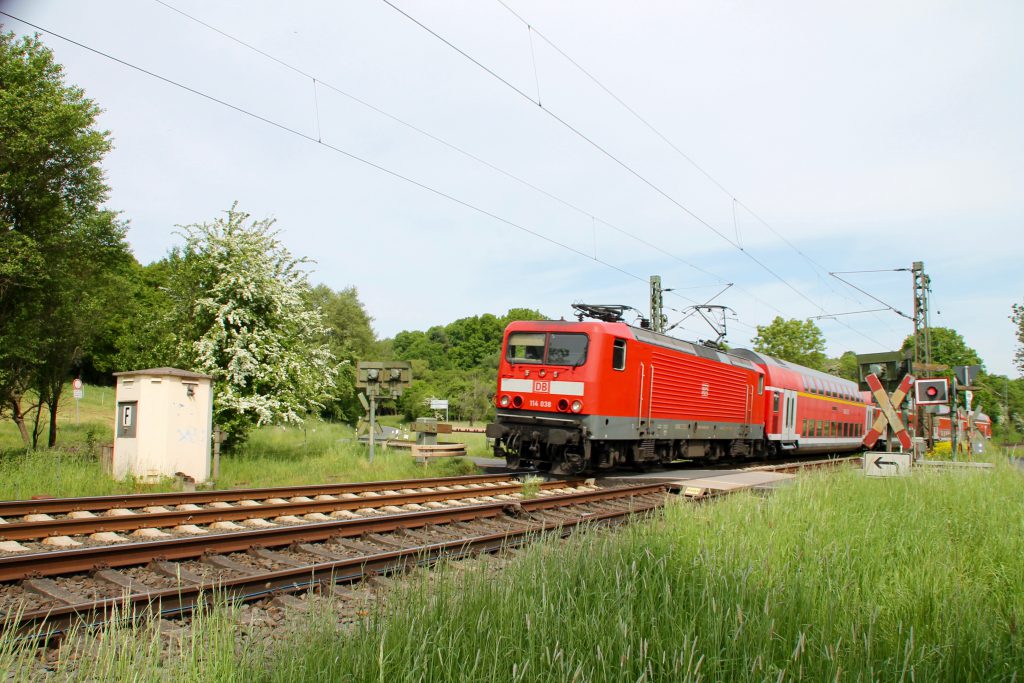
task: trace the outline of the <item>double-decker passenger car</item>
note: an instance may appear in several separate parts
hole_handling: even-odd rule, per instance
[[[510,323],[505,332],[496,397],[496,420],[486,428],[488,436],[495,439],[495,452],[514,467],[532,465],[566,474],[625,465],[643,466],[676,460],[765,457],[782,452],[836,452],[858,449],[868,416],[866,403],[854,383],[746,350],[725,352],[618,322],[535,321]]]

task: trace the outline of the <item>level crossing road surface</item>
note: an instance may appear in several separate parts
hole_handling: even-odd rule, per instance
[[[787,485],[795,478],[792,474],[751,469],[695,468],[691,466],[681,466],[674,468],[644,472],[617,472],[599,476],[602,481],[615,485],[662,483],[678,488],[686,486],[694,486],[721,491],[742,488],[764,489]],[[505,460],[496,458],[472,458],[472,461],[487,472],[506,472]]]
[[[695,487],[719,491],[727,491],[737,489],[769,489],[790,484],[796,479],[794,474],[768,471],[735,469],[703,469],[681,468],[655,472],[618,474],[602,478],[602,480],[624,484],[657,483],[667,484],[672,488]]]

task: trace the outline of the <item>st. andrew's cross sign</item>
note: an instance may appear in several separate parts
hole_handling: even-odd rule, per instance
[[[863,441],[864,447],[871,448],[884,432],[887,426],[891,426],[895,435],[905,450],[911,450],[912,440],[897,410],[898,406],[902,403],[914,381],[914,377],[908,374],[904,377],[891,397],[887,395],[881,383],[876,375],[870,374],[865,378],[878,404],[880,411],[871,428],[865,435]]]

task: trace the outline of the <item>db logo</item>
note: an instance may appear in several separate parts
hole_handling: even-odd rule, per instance
[[[550,393],[550,383],[547,381],[533,381],[533,393]]]

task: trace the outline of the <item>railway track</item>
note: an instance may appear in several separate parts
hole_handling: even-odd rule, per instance
[[[490,475],[319,486],[75,498],[0,502],[0,555],[67,548],[129,542],[133,539],[123,535],[127,531],[137,540],[144,540],[242,530],[247,527],[267,528],[407,511],[458,506],[516,498],[522,495],[522,484],[508,475]],[[540,483],[540,494],[581,486],[582,481]]]
[[[537,484],[535,498],[525,498],[523,484],[503,475],[322,486],[1,502],[0,537],[25,549],[0,556],[0,620],[24,636],[44,640],[62,635],[72,624],[97,625],[118,614],[178,617],[211,600],[254,601],[315,589],[333,593],[342,584],[453,558],[520,545],[533,535],[553,532],[566,534],[581,523],[614,522],[661,507],[671,495],[661,483],[601,489],[585,481],[554,481]],[[743,471],[789,472],[849,464],[859,456],[760,465]],[[70,547],[45,543],[54,537],[74,541]],[[159,531],[158,537],[138,539],[139,531]],[[106,533],[116,535],[117,542],[103,542]],[[119,536],[132,531],[135,539]]]
[[[787,473],[799,472],[812,469],[821,469],[862,464],[862,455],[853,455],[811,459],[800,459],[779,463],[743,468],[743,471],[761,471]]]
[[[5,625],[31,637],[45,639],[60,635],[73,623],[99,624],[114,614],[152,614],[164,617],[182,615],[215,597],[247,601],[316,588],[333,589],[337,584],[356,581],[368,575],[385,574],[452,558],[519,545],[538,533],[568,533],[580,523],[611,522],[661,507],[669,495],[661,484],[607,489],[590,488],[527,499],[499,500],[441,509],[431,509],[204,535],[187,536],[121,545],[105,545],[0,557],[0,605]]]

